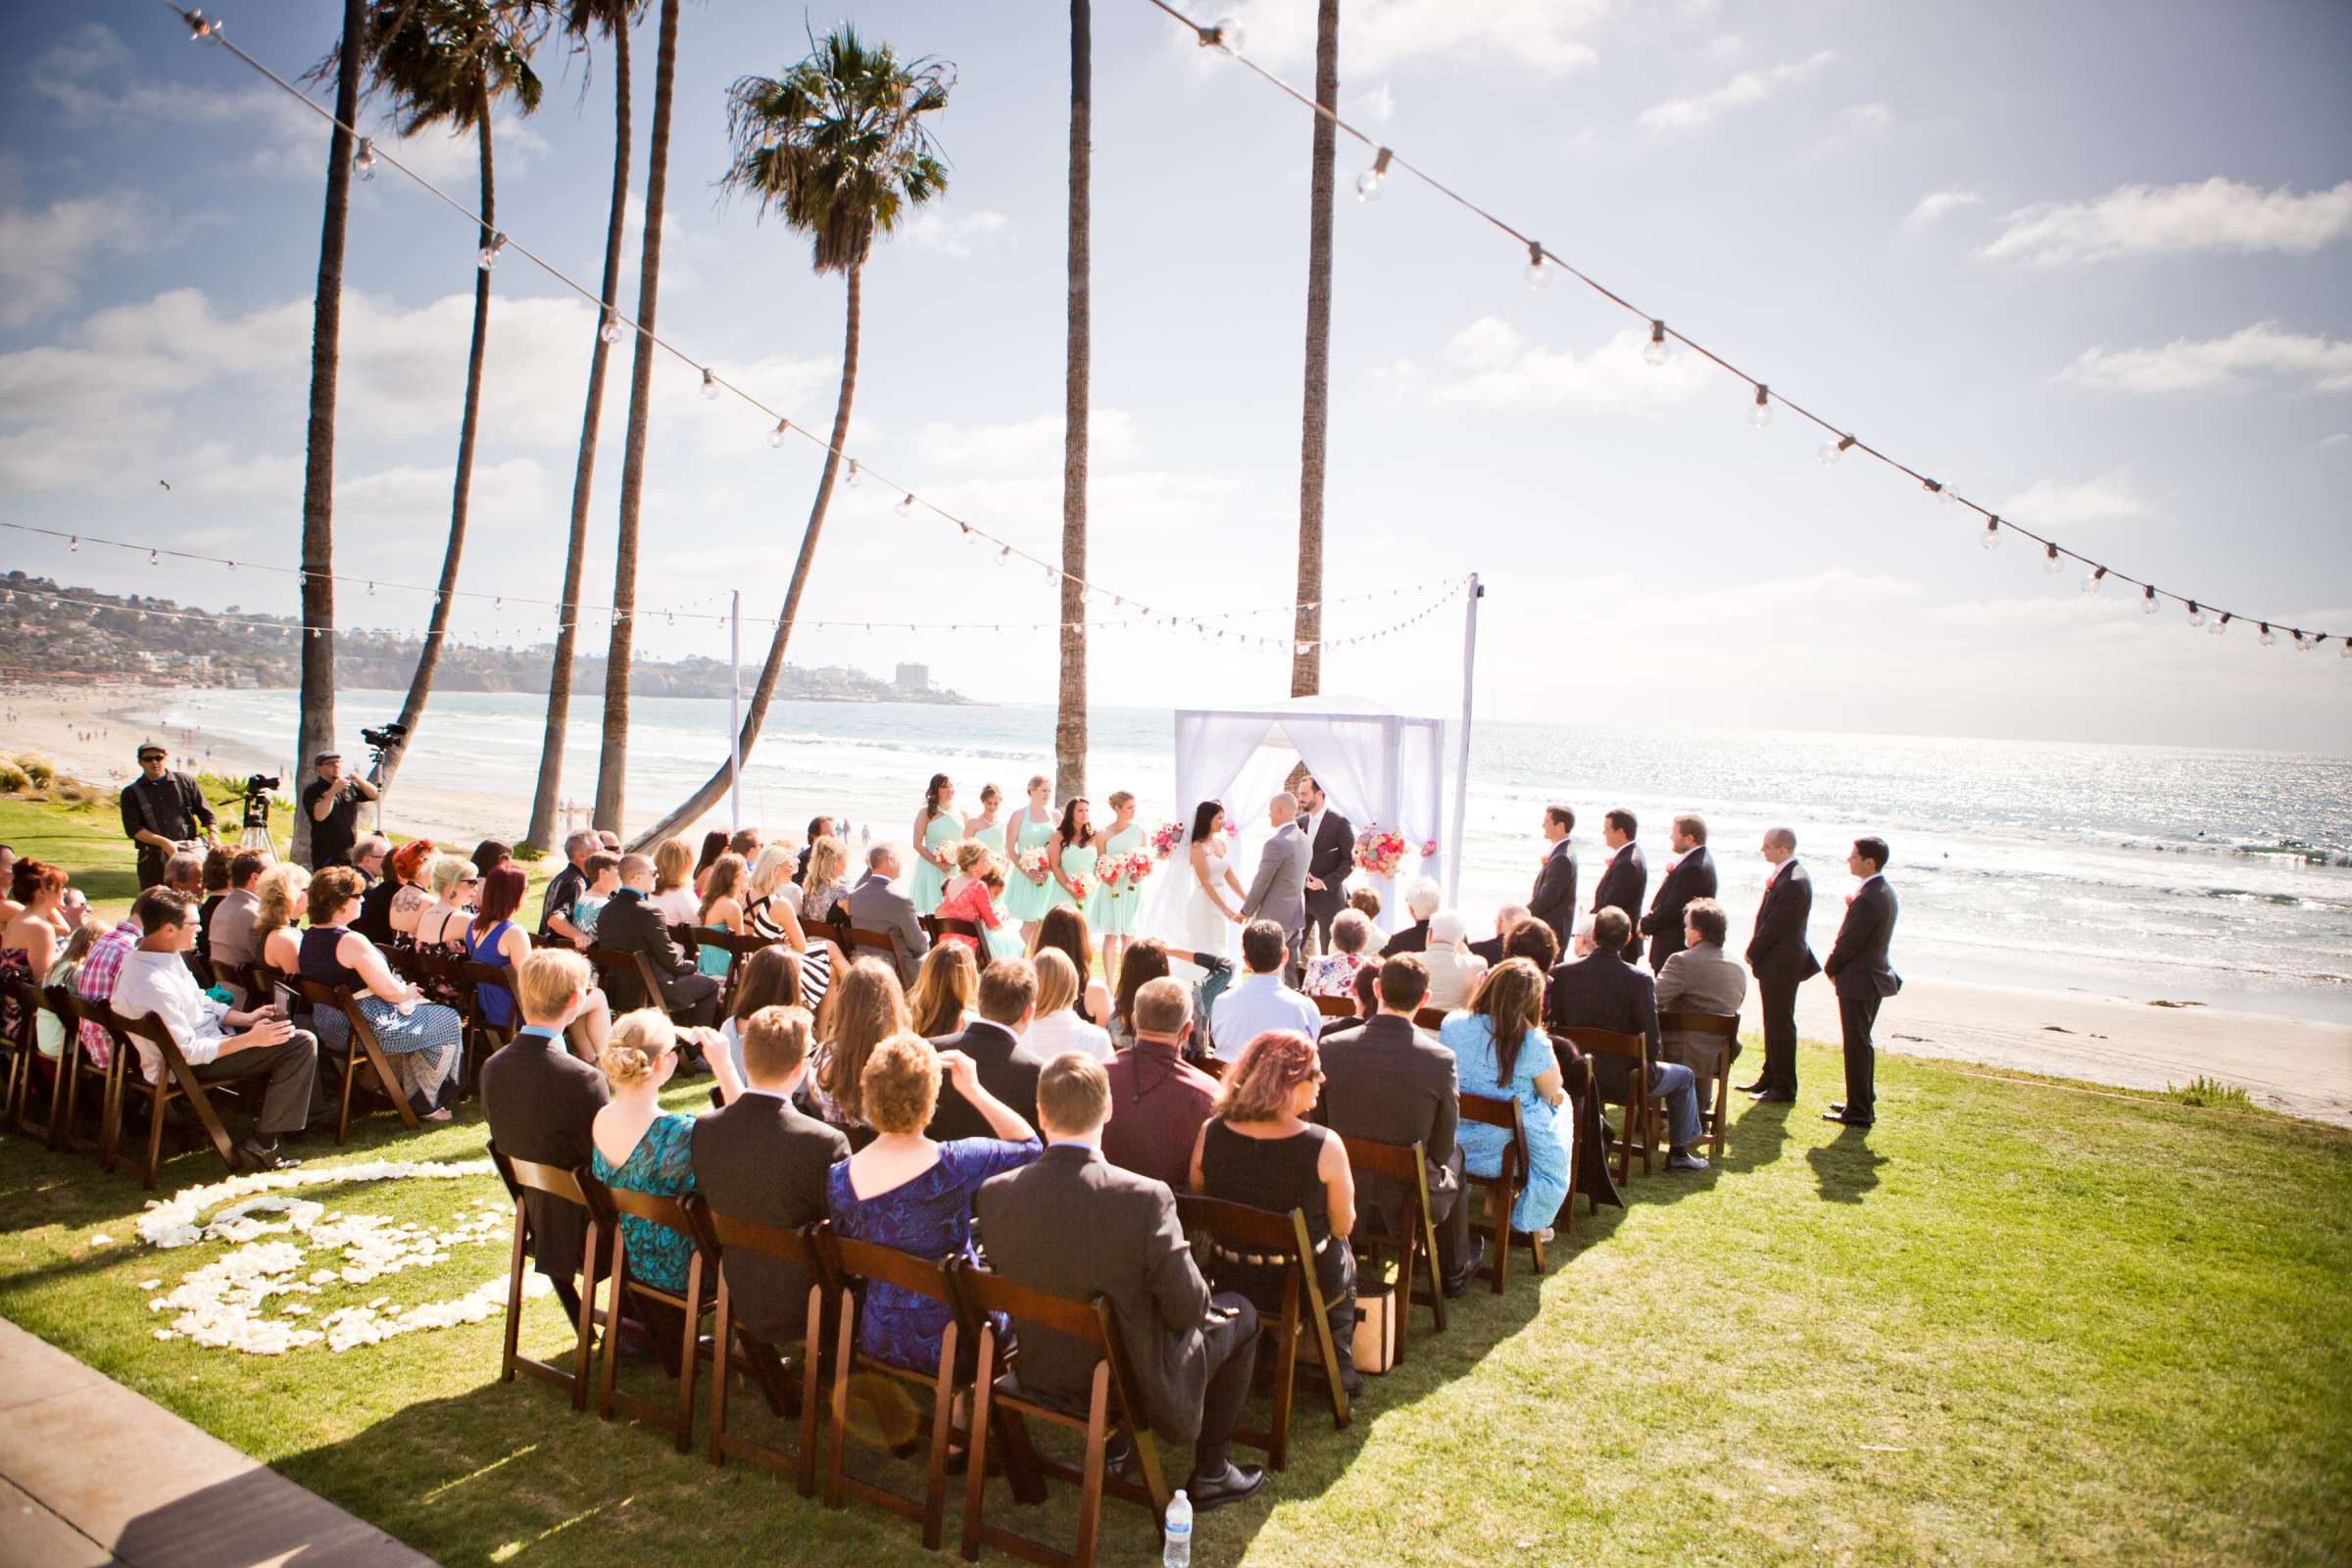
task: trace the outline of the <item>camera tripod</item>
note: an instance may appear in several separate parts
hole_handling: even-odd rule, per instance
[[[236,846],[239,850],[254,849],[276,854],[274,835],[269,824],[270,799],[266,794],[248,794],[243,804],[243,820]]]

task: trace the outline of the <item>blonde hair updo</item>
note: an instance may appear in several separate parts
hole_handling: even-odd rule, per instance
[[[609,1040],[598,1060],[610,1083],[616,1089],[627,1088],[654,1077],[659,1071],[662,1057],[675,1049],[676,1029],[666,1014],[658,1008],[648,1007],[634,1010],[613,1021]]]

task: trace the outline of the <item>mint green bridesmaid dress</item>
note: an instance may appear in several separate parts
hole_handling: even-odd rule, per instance
[[[917,914],[934,914],[941,901],[947,874],[928,861],[917,858],[909,879],[908,895]],[[935,855],[940,854],[945,846],[962,838],[960,815],[951,809],[933,818],[924,831],[924,847]]]
[[[1106,879],[1099,880],[1088,910],[1090,933],[1098,941],[1105,937],[1128,937],[1136,934],[1144,896],[1141,887],[1122,878],[1115,883]],[[1137,822],[1102,841],[1100,865],[1138,849],[1145,832]]]
[[[1007,917],[1024,924],[1037,921],[1052,905],[1052,895],[1054,885],[1050,877],[1043,885],[1034,883],[1015,866],[1006,866],[1006,886],[1001,905]],[[1016,853],[1044,849],[1053,837],[1057,822],[1051,814],[1043,821],[1032,820],[1025,807],[1017,820]]]

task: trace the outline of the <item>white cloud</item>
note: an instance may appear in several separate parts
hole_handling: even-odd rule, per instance
[[[927,421],[918,432],[918,457],[925,470],[1006,472],[1047,469],[1058,472],[1062,464],[1064,419],[1058,413],[1007,423],[960,425],[944,421]],[[1133,460],[1139,449],[1134,418],[1125,410],[1098,407],[1090,411],[1088,433],[1090,464],[1111,465]]]
[[[2094,523],[2140,515],[2146,507],[2121,468],[2096,478],[2072,484],[2053,478],[2042,478],[2011,498],[1998,509],[2003,514],[2037,529]]]
[[[935,211],[920,211],[899,231],[913,247],[955,259],[964,259],[1010,242],[1011,220],[1002,212],[978,210],[969,213],[951,215]]]
[[[2352,432],[2337,432],[2324,438],[2319,445],[2326,446],[2332,446],[2352,442]]]
[[[453,468],[400,466],[339,482],[334,489],[338,518],[422,525],[437,540],[445,532],[452,499]],[[525,521],[550,515],[551,492],[545,468],[533,459],[523,457],[474,466],[468,494],[468,527],[491,523]]]
[[[2285,186],[2267,192],[2249,184],[2215,176],[2200,183],[2125,185],[2088,203],[2044,203],[2021,208],[2007,215],[2005,231],[1975,253],[1982,260],[2038,266],[2080,264],[2128,255],[2211,252],[2308,255],[2352,231],[2352,179],[2323,191],[2298,196]]]
[[[1834,119],[1830,128],[1813,146],[1811,150],[1816,156],[1838,153],[1862,138],[1880,133],[1891,126],[1894,121],[1893,111],[1883,102],[1873,101],[1845,107]]]
[[[1465,374],[1431,389],[1429,403],[1493,408],[1550,408],[1564,406],[1620,409],[1678,402],[1695,395],[1714,378],[1710,366],[1686,351],[1658,368],[1642,359],[1647,333],[1640,327],[1628,327],[1585,355],[1526,344],[1515,328],[1490,316],[1465,326],[1446,346],[1446,358]]]
[[[1608,13],[1607,0],[1348,0],[1341,10],[1340,59],[1348,73],[1379,73],[1396,67],[1427,65],[1461,58],[1482,69],[1495,59],[1541,73],[1560,73],[1592,67],[1598,59],[1587,38]],[[1315,7],[1290,0],[1238,0],[1224,12],[1245,28],[1244,54],[1270,69],[1312,68],[1316,30]]]
[[[2249,326],[2225,338],[2202,340],[2178,339],[2159,348],[2109,351],[2098,347],[2085,351],[2060,374],[2060,379],[2082,385],[2147,393],[2188,391],[2242,386],[2257,380],[2277,379],[2312,391],[2352,391],[2352,342],[2316,335],[2283,332],[2271,322]]]
[[[43,211],[0,208],[0,326],[21,326],[73,303],[88,268],[101,256],[135,252],[146,248],[153,221],[139,217],[150,205],[132,192],[119,192],[56,202]]]
[[[1389,83],[1383,82],[1343,102],[1343,107],[1350,119],[1384,125],[1392,121],[1396,106],[1395,95]]]
[[[1916,234],[1939,223],[1943,219],[1964,208],[1981,205],[1984,199],[1976,189],[1955,189],[1936,190],[1921,198],[1901,225],[1905,234]]]
[[[1763,104],[1783,88],[1803,82],[1837,59],[1835,52],[1822,50],[1803,60],[1741,72],[1720,86],[1701,93],[1661,102],[1642,112],[1636,119],[1637,128],[1657,134],[1690,134],[1703,130],[1727,114]]]

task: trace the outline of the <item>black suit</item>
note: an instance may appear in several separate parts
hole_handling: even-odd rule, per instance
[[[1418,954],[1427,952],[1429,929],[1429,921],[1421,920],[1401,928],[1390,936],[1381,950],[1382,956],[1410,953]]]
[[[1813,895],[1808,872],[1792,858],[1777,869],[1760,902],[1745,958],[1759,985],[1765,1040],[1764,1061],[1759,1080],[1766,1093],[1793,1096],[1797,1090],[1795,1060],[1796,1033],[1793,1012],[1798,986],[1821,970],[1805,936]]]
[[[1352,868],[1352,853],[1355,837],[1349,820],[1328,807],[1311,842],[1308,876],[1325,884],[1320,891],[1310,885],[1305,889],[1304,900],[1308,924],[1316,933],[1321,951],[1330,952],[1330,923],[1346,906],[1347,892],[1345,884]]]
[[[1500,933],[1489,938],[1467,944],[1468,952],[1485,961],[1490,969],[1503,961],[1505,937]]]
[[[1616,852],[1597,882],[1592,909],[1595,914],[1602,908],[1614,906],[1623,909],[1633,927],[1625,949],[1628,959],[1639,956],[1641,905],[1647,886],[1647,873],[1645,859],[1638,843],[1629,842]],[[1568,950],[1564,940],[1563,953]]]
[[[1548,849],[1529,900],[1529,915],[1544,921],[1552,931],[1565,952],[1572,937],[1576,913],[1576,894],[1579,870],[1577,861],[1569,846],[1569,840],[1563,837]]]
[[[1381,1015],[1325,1041],[1321,1058],[1326,1080],[1314,1118],[1343,1136],[1400,1146],[1424,1143],[1433,1222],[1437,1225],[1441,1271],[1449,1285],[1465,1270],[1470,1203],[1463,1200],[1462,1155],[1455,1139],[1459,1106],[1457,1066],[1451,1051],[1402,1016]],[[1366,1175],[1358,1181],[1358,1206],[1392,1232],[1401,1221],[1401,1200],[1407,1196],[1394,1179]]]
[[[1545,995],[1545,1026],[1555,1032],[1578,1026],[1643,1037],[1652,1065],[1652,1088],[1659,1077],[1655,1066],[1660,1046],[1654,978],[1620,954],[1598,951],[1583,958],[1563,962],[1552,969]],[[1590,1059],[1595,1087],[1605,1101],[1624,1103],[1630,1084],[1630,1067],[1625,1058],[1594,1054]]]
[[[1000,1102],[1025,1118],[1033,1128],[1037,1125],[1037,1083],[1046,1059],[1022,1048],[1008,1027],[977,1018],[959,1033],[935,1038],[932,1043],[938,1050],[958,1050],[973,1058],[981,1085]],[[936,1141],[963,1138],[996,1138],[985,1118],[943,1078],[939,1099],[926,1133]]]
[[[1825,967],[1838,998],[1846,1081],[1845,1118],[1867,1124],[1875,1119],[1875,1056],[1871,1033],[1882,1000],[1899,992],[1901,980],[1888,963],[1888,951],[1898,914],[1898,901],[1889,883],[1875,874],[1853,896]]]
[[[597,945],[624,955],[642,954],[649,959],[662,993],[658,1003],[678,1022],[693,1025],[714,1025],[722,984],[717,977],[702,974],[670,936],[660,911],[637,891],[623,887],[605,906],[597,921]],[[637,996],[642,989],[632,974],[620,977],[619,988],[628,995],[612,999],[615,1013],[655,1003]]]
[[[480,1096],[492,1142],[505,1155],[570,1171],[590,1162],[592,1118],[610,1099],[606,1078],[598,1068],[572,1055],[562,1038],[524,1029],[483,1062],[479,1071]],[[574,1282],[583,1262],[587,1211],[579,1205],[526,1190],[523,1200],[533,1239],[532,1250],[537,1270],[555,1283],[568,1312],[576,1319],[578,1304]]]
[[[1662,972],[1667,958],[1685,948],[1685,911],[1689,904],[1699,899],[1714,899],[1718,890],[1717,871],[1709,852],[1702,843],[1681,858],[1661,880],[1648,914],[1638,924],[1638,933],[1649,936],[1649,960],[1653,973]]]
[[[698,1118],[691,1136],[691,1161],[696,1188],[717,1212],[787,1231],[826,1217],[828,1168],[853,1152],[843,1132],[801,1112],[783,1098],[748,1089],[733,1104]],[[809,1279],[804,1269],[747,1252],[729,1250],[722,1261],[735,1317],[757,1336],[775,1345],[800,1338],[805,1328]]]
[[[1082,1302],[1100,1295],[1111,1300],[1150,1428],[1173,1443],[1199,1442],[1196,1473],[1219,1473],[1248,1396],[1255,1361],[1257,1319],[1246,1298],[1212,1295],[1192,1254],[1167,1185],[1111,1164],[1090,1146],[1054,1144],[1033,1163],[987,1180],[974,1199],[990,1268],[1018,1286]],[[1018,1376],[1024,1392],[1082,1410],[1088,1400],[1096,1357],[1070,1338],[1021,1323]]]

